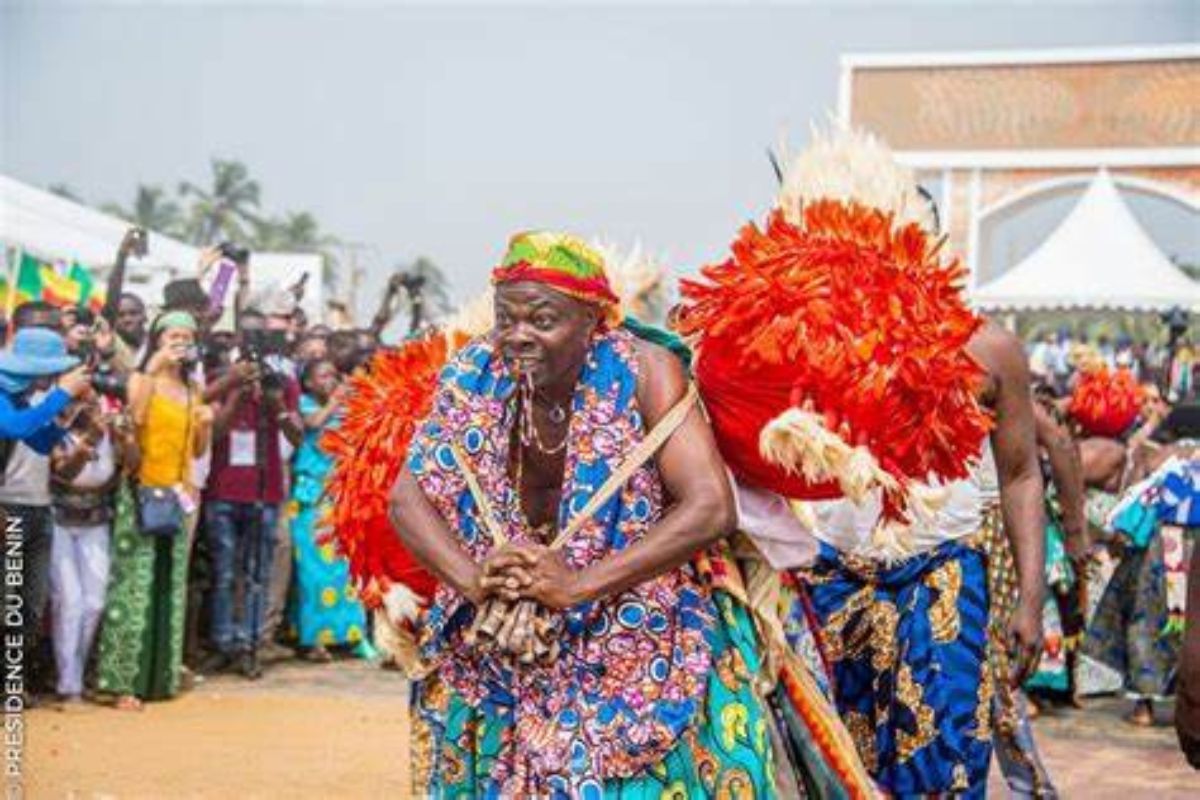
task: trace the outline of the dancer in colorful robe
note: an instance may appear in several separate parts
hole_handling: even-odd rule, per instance
[[[405,545],[441,582],[418,627],[427,671],[414,687],[416,793],[450,797],[549,796],[574,797],[775,796],[775,777],[769,714],[754,685],[760,659],[754,626],[745,610],[690,563],[696,554],[728,533],[734,522],[733,503],[719,454],[678,359],[663,348],[647,344],[623,328],[601,261],[591,249],[571,237],[537,233],[516,236],[495,275],[495,331],[462,347],[443,371],[430,415],[413,437],[410,458],[393,491],[392,516]],[[551,642],[552,656],[525,659],[500,646],[482,647],[478,633],[490,603],[535,609],[537,635]],[[668,430],[665,441],[643,445]]]
[[[972,314],[961,298],[962,269],[939,256],[939,242],[929,226],[930,207],[884,147],[869,138],[847,134],[819,140],[789,167],[777,209],[764,227],[747,226],[733,244],[729,260],[705,269],[700,280],[684,282],[679,324],[698,347],[697,377],[723,454],[739,479],[802,501],[801,513],[823,543],[816,564],[804,573],[822,629],[823,654],[832,664],[837,705],[871,774],[895,797],[940,793],[983,794],[991,755],[988,568],[983,494],[976,468],[989,441],[998,470],[1000,506],[1014,548],[1020,593],[1005,635],[1024,674],[1039,651],[1042,595],[1041,493],[1025,359],[1019,342]]]

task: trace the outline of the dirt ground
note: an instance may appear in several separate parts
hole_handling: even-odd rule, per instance
[[[143,712],[121,712],[95,705],[64,711],[42,708],[29,711],[26,762],[26,797],[119,800],[127,798],[354,798],[407,796],[406,682],[397,675],[357,662],[340,662],[330,667],[291,663],[275,667],[257,684],[226,676],[210,680],[175,701],[148,705]],[[1188,768],[1177,750],[1167,706],[1160,710],[1161,726],[1148,730],[1131,729],[1119,719],[1127,704],[1117,699],[1092,700],[1085,711],[1053,713],[1036,722],[1039,742],[1062,797],[1122,800],[1200,798],[1200,774]],[[1007,796],[994,775],[992,797]]]
[[[27,797],[87,799],[184,798],[334,798],[401,797],[407,796],[407,683],[399,676],[354,661],[330,666],[287,664],[272,668],[261,682],[249,683],[233,676],[212,679],[174,701],[146,705],[142,712],[126,712],[91,704],[65,711],[41,708],[28,712]]]

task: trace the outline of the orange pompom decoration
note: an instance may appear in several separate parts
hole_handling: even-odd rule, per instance
[[[446,335],[438,333],[377,353],[366,370],[360,370],[349,379],[342,423],[324,434],[320,445],[335,459],[326,490],[332,502],[326,522],[329,527],[328,537],[348,559],[351,573],[367,606],[378,607],[392,582],[404,584],[423,600],[432,596],[437,581],[403,547],[388,517],[388,495],[403,465],[413,434],[432,408],[438,376],[453,349]]]
[[[764,229],[748,224],[732,246],[732,258],[702,270],[703,280],[684,280],[677,326],[697,347],[696,377],[724,458],[738,478],[793,498],[816,499],[859,495],[872,486],[884,489],[886,516],[903,517],[908,483],[965,478],[992,422],[976,398],[985,371],[964,349],[983,321],[966,307],[960,289],[965,272],[957,263],[943,264],[938,256],[939,245],[915,223],[896,227],[892,214],[855,203],[824,199],[805,204],[800,225],[790,223],[779,210],[771,214]],[[795,448],[779,447],[780,437],[796,441]]]
[[[1112,371],[1106,366],[1098,366],[1081,372],[1071,396],[1068,411],[1087,435],[1114,438],[1119,437],[1131,427],[1137,419],[1146,398],[1145,392],[1128,369],[1122,368]]]

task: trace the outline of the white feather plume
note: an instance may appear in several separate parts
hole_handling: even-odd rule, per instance
[[[821,199],[851,202],[893,213],[897,226],[916,222],[929,232],[935,229],[933,213],[928,201],[919,193],[913,171],[897,163],[891,150],[878,138],[866,132],[847,129],[836,125],[825,131],[813,126],[811,144],[793,158],[782,144],[783,182],[776,203],[789,221],[797,225],[802,224],[802,211],[805,203]]]

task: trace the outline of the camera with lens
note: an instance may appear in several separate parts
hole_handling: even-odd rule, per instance
[[[98,394],[113,398],[124,402],[127,398],[128,376],[108,368],[104,368],[92,374],[91,379],[91,386]]]
[[[227,241],[221,243],[218,247],[222,256],[238,264],[244,264],[248,262],[250,256],[250,252],[249,248]]]
[[[284,355],[287,348],[286,331],[251,329],[242,332],[242,353],[245,360],[258,366],[261,374],[261,384],[264,391],[282,391],[285,385],[285,377],[270,366],[270,358]]]

